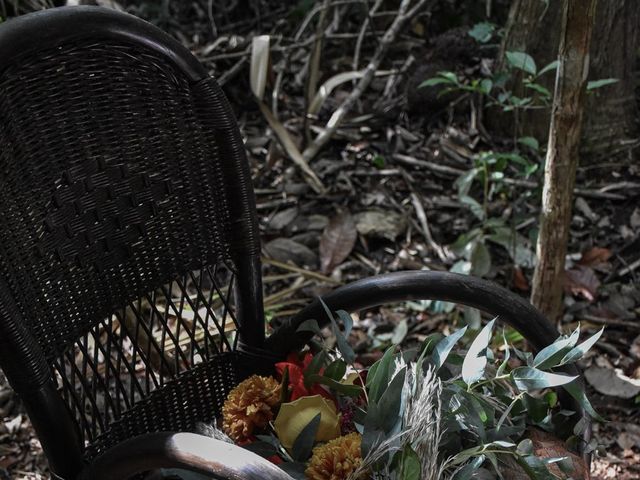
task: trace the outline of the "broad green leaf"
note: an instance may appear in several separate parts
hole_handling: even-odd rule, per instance
[[[539,84],[535,83],[526,83],[525,86],[527,88],[535,91],[542,95],[542,96],[546,98],[550,98],[551,96],[551,92],[545,87]]]
[[[537,152],[539,149],[539,143],[537,139],[533,137],[529,136],[524,136],[526,137],[520,137],[517,141],[521,144],[526,146]]]
[[[352,364],[355,360],[355,354],[352,348],[348,342],[344,334],[340,330],[335,318],[331,312],[328,306],[320,298],[320,301],[326,313],[330,320],[331,324],[332,331],[336,338],[336,343],[338,351],[341,353],[345,360],[348,364]]]
[[[321,415],[319,412],[303,429],[297,437],[292,447],[292,458],[297,461],[304,461],[308,459],[311,453],[311,451],[315,442],[315,438],[320,425]]]
[[[468,480],[472,479],[475,471],[483,464],[485,460],[485,456],[481,454],[481,455],[475,457],[466,465],[457,470],[451,479],[452,480]]]
[[[301,323],[298,327],[296,331],[299,332],[306,332],[304,331],[312,332],[317,335],[321,335],[321,330],[317,321],[313,319],[308,319]]]
[[[445,362],[451,351],[460,338],[464,335],[467,330],[467,326],[442,339],[436,346],[431,356],[431,360],[434,365],[436,370],[440,368]]]
[[[367,387],[369,394],[369,400],[373,402],[377,402],[384,391],[388,386],[390,366],[392,366],[395,347],[390,347],[385,353],[381,359],[374,363],[374,364],[369,370],[367,377]]]
[[[512,380],[518,389],[522,391],[527,391],[559,386],[568,384],[579,377],[574,376],[564,375],[547,372],[531,367],[518,367],[511,372],[511,376]]]
[[[585,393],[584,388],[579,382],[575,381],[570,383],[563,385],[563,387],[579,404],[591,417],[601,422],[605,422],[605,420],[598,414],[590,403]]]
[[[481,22],[474,25],[472,29],[467,32],[473,38],[480,43],[485,43],[489,41],[492,37],[496,27],[495,25],[489,22]]]
[[[562,365],[575,362],[584,356],[588,350],[592,348],[599,339],[603,333],[604,327],[602,329],[592,336],[569,351],[562,359],[559,365]]]
[[[579,338],[580,333],[580,329],[578,326],[570,336],[566,337],[561,336],[551,344],[544,348],[534,357],[533,366],[540,369],[547,369],[555,367],[559,365],[562,359],[576,344]]]
[[[506,57],[509,64],[514,67],[522,70],[535,76],[537,69],[535,62],[531,56],[523,52],[508,51],[510,52],[506,52]]]
[[[308,377],[312,383],[319,383],[325,385],[334,390],[344,395],[354,397],[361,395],[362,391],[362,387],[355,385],[347,384],[336,381],[331,378],[317,374],[313,374]]]
[[[402,395],[406,373],[406,366],[401,371],[396,374],[380,398],[378,405],[383,414],[383,418],[380,425],[386,433],[390,433],[403,413],[400,410]]]
[[[491,256],[484,242],[477,241],[472,251],[470,261],[472,266],[471,269],[471,274],[477,276],[481,277],[489,273],[491,266]]]
[[[486,325],[476,337],[472,343],[464,359],[462,367],[462,377],[465,383],[469,385],[479,380],[483,377],[485,369],[487,364],[486,351],[490,341],[495,319],[493,319]]]
[[[470,207],[471,212],[480,220],[484,220],[485,216],[484,210],[481,204],[480,204],[470,196],[466,195],[459,198],[460,202]]]
[[[416,452],[415,452],[408,443],[402,451],[399,468],[399,473],[398,480],[421,480],[421,462]]]
[[[486,95],[490,94],[491,91],[493,87],[493,83],[492,80],[488,79],[483,79],[480,83],[480,90]]]
[[[313,356],[312,360],[307,367],[304,372],[304,384],[308,389],[312,384],[311,376],[318,373],[323,366],[325,366],[328,360],[328,356],[325,350],[320,350],[317,354]]]
[[[345,337],[348,337],[352,329],[353,325],[353,319],[349,313],[343,310],[338,310],[336,313],[340,319],[343,323],[344,327],[344,333]]]
[[[340,381],[344,376],[346,372],[347,366],[345,362],[340,359],[336,359],[325,369],[324,374],[325,377],[330,378],[336,381]]]
[[[558,62],[557,60],[550,63],[544,67],[539,71],[537,75],[538,77],[549,71],[557,69],[559,65],[559,60]]]
[[[481,170],[478,168],[473,168],[466,172],[456,179],[454,184],[457,188],[459,197],[467,196],[473,182],[473,181]]]
[[[588,82],[587,87],[587,91],[590,91],[601,88],[605,86],[613,84],[619,82],[619,79],[611,78],[607,78],[609,79],[603,79],[591,81]]]
[[[418,85],[418,88],[422,88],[435,86],[441,84],[451,84],[451,81],[445,78],[439,77],[435,77],[429,79],[422,82]]]

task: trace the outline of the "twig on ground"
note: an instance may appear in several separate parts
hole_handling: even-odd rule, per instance
[[[434,0],[420,0],[410,9],[411,0],[403,0],[399,8],[398,14],[389,28],[381,40],[379,45],[371,60],[365,69],[365,73],[357,85],[331,116],[324,129],[304,151],[302,155],[307,162],[314,158],[319,152],[329,141],[355,103],[363,93],[367,89],[387,52],[389,47],[405,24],[410,19],[428,3],[432,3]]]
[[[261,260],[263,264],[274,266],[274,267],[293,272],[298,273],[303,276],[309,278],[334,285],[341,285],[342,282],[312,271],[306,270],[300,267],[294,265],[263,257]]]
[[[443,247],[434,240],[429,227],[425,210],[420,199],[414,191],[411,195],[411,201],[414,208],[420,224],[422,232],[430,247],[438,256],[443,263],[447,263],[449,256]]]
[[[630,264],[620,271],[618,275],[621,277],[626,275],[634,271],[640,267],[640,258]]]

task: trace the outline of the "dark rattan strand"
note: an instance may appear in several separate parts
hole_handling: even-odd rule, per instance
[[[123,441],[145,433],[166,431],[179,432],[194,432],[198,422],[214,422],[219,414],[227,394],[245,374],[241,368],[237,358],[240,354],[233,352],[215,355],[208,362],[200,364],[164,385],[161,389],[153,392],[143,400],[139,402],[116,421],[87,448],[85,456],[90,459]]]
[[[139,409],[138,404],[155,391],[163,391],[167,383],[175,383],[176,379],[197,365],[218,359],[219,355],[235,350],[238,326],[231,307],[231,295],[234,275],[229,269],[219,265],[186,274],[172,282],[136,299],[99,323],[75,343],[75,348],[62,355],[55,364],[56,376],[63,396],[79,427],[82,440],[90,445],[102,435],[112,439],[118,434],[109,432],[115,422],[121,422],[131,409]],[[212,410],[206,414],[208,419],[218,407],[214,404],[209,404]],[[158,431],[149,424],[143,433]],[[173,415],[170,408],[164,415]]]
[[[0,266],[23,316],[29,323],[49,362],[62,353],[97,321],[121,305],[122,300],[143,293],[187,270],[229,259],[229,230],[235,227],[238,218],[230,219],[223,162],[216,160],[221,152],[216,136],[208,118],[198,118],[195,95],[187,81],[171,65],[146,52],[116,43],[68,46],[24,58],[0,74],[0,166],[0,221],[12,227],[0,230]]]

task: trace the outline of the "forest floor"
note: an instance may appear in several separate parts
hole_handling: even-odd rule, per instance
[[[409,269],[448,270],[482,275],[528,298],[530,292],[540,200],[541,169],[525,177],[517,164],[508,164],[489,182],[459,180],[479,165],[477,159],[488,152],[516,153],[534,164],[543,161],[541,150],[514,145],[512,138],[489,129],[491,111],[483,110],[476,94],[438,96],[421,91],[415,86],[438,72],[428,68],[428,59],[446,59],[461,79],[480,78],[492,64],[497,50],[495,45],[477,45],[464,28],[450,32],[432,19],[447,12],[436,9],[431,16],[419,17],[396,39],[380,66],[390,72],[373,80],[328,144],[309,164],[326,189],[318,194],[286,153],[251,95],[249,76],[251,38],[257,34],[271,34],[273,55],[267,81],[269,94],[276,88],[276,95],[265,100],[292,142],[300,149],[325,128],[325,123],[352,88],[352,81],[339,85],[312,116],[305,118],[306,75],[315,41],[313,24],[296,32],[286,4],[249,20],[233,11],[214,18],[218,39],[213,39],[211,17],[200,1],[171,4],[170,14],[137,2],[123,2],[129,11],[160,25],[189,47],[220,81],[236,110],[253,170],[265,261],[267,315],[271,320],[286,317],[310,299],[338,285],[374,274]],[[580,324],[584,333],[592,333],[605,326],[604,336],[581,363],[594,407],[608,422],[594,426],[599,448],[592,465],[592,479],[640,479],[640,285],[640,164],[631,157],[598,159],[579,168],[565,283],[565,313],[558,327],[567,332]],[[371,361],[392,338],[405,342],[419,341],[431,330],[445,330],[454,322],[479,322],[478,313],[439,303],[382,308],[361,319],[357,349],[363,363]],[[0,478],[37,478],[45,467],[39,447],[18,400],[0,382]],[[360,18],[351,13],[328,18],[317,71],[321,82],[339,73],[351,71]],[[364,67],[375,50],[386,23],[374,23],[373,35],[365,34],[358,68]]]

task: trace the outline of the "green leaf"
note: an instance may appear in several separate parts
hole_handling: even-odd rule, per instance
[[[470,260],[472,265],[471,274],[477,276],[481,277],[489,273],[491,266],[491,257],[489,252],[484,242],[478,241],[475,245],[472,251]]]
[[[485,456],[481,454],[481,455],[475,457],[467,464],[455,472],[451,480],[468,480],[472,479],[475,472],[485,461]]]
[[[373,166],[379,169],[385,168],[386,162],[385,158],[381,155],[375,155],[371,160]]]
[[[588,82],[587,87],[587,91],[590,91],[601,88],[608,85],[614,84],[620,81],[618,80],[620,79],[611,78],[607,78],[609,79],[603,79],[591,81]]]
[[[402,395],[406,373],[406,366],[402,370],[395,375],[382,395],[378,403],[379,408],[383,413],[383,417],[380,425],[386,433],[390,433],[402,414],[400,410]]]
[[[492,80],[488,79],[483,79],[480,83],[480,91],[486,95],[490,94],[491,91],[493,87],[493,83]]]
[[[395,347],[389,347],[381,359],[374,363],[374,364],[369,370],[367,377],[367,388],[369,392],[369,400],[376,403],[388,385],[390,365],[391,367],[393,364],[393,356]]]
[[[537,69],[535,62],[531,56],[523,52],[508,51],[510,52],[506,52],[506,57],[509,64],[513,67],[524,71],[533,75],[536,75]]]
[[[480,168],[473,168],[463,174],[457,178],[454,184],[457,188],[459,197],[463,197],[468,195],[469,191],[474,180],[480,171]]]
[[[605,419],[598,414],[590,403],[585,393],[584,388],[578,381],[575,381],[562,386],[576,401],[577,401],[584,411],[585,411],[593,418],[601,422],[605,422]]]
[[[451,351],[460,338],[464,335],[467,330],[466,325],[465,327],[444,338],[439,342],[437,344],[431,356],[431,360],[436,370],[438,370],[445,362]]]
[[[533,366],[540,369],[548,369],[558,366],[563,358],[576,344],[579,338],[580,331],[579,326],[569,337],[561,336],[551,344],[544,348],[534,357]]]
[[[320,424],[321,415],[319,412],[302,430],[297,437],[292,447],[292,458],[297,461],[304,461],[308,459],[311,453]]]
[[[511,372],[511,379],[520,391],[527,391],[559,386],[568,384],[579,377],[576,376],[563,375],[547,372],[531,367],[518,367]]]
[[[299,332],[312,332],[317,335],[321,335],[321,330],[317,321],[313,319],[308,319],[301,323],[298,327],[296,331]]]
[[[539,84],[535,83],[526,83],[525,86],[527,88],[535,91],[540,94],[544,97],[546,98],[550,98],[551,96],[551,92],[545,87]]]
[[[400,462],[400,469],[398,479],[401,480],[421,480],[421,462],[416,452],[415,452],[408,443],[402,450]]]
[[[527,137],[521,137],[517,139],[518,143],[519,143],[530,148],[535,151],[539,151],[539,143],[537,139],[533,137],[529,136],[525,136]]]
[[[588,350],[592,348],[599,339],[603,333],[604,327],[602,329],[592,336],[569,351],[562,359],[559,365],[563,365],[575,362],[584,356]]]
[[[472,343],[464,359],[462,367],[462,377],[464,382],[469,385],[479,380],[483,377],[487,363],[486,352],[490,341],[493,328],[495,322],[495,318],[486,325],[476,337]]]
[[[451,82],[447,79],[439,77],[435,77],[429,79],[422,82],[418,85],[418,88],[422,88],[435,86],[441,84],[450,84]]]
[[[559,60],[558,62],[557,60],[550,63],[544,67],[539,71],[537,75],[538,77],[549,71],[558,69],[559,64]]]
[[[484,220],[485,214],[483,207],[476,200],[469,196],[466,195],[459,198],[462,203],[469,206],[472,213],[480,220]]]
[[[304,372],[304,385],[308,388],[312,385],[311,376],[318,373],[328,360],[328,356],[326,351],[322,350],[313,356],[312,360],[307,367]]]
[[[336,313],[340,319],[343,323],[344,327],[344,334],[347,338],[351,332],[353,325],[353,319],[349,313],[344,310],[338,310]]]
[[[331,378],[317,374],[313,374],[308,376],[308,377],[312,384],[319,383],[327,386],[343,395],[352,397],[356,397],[362,394],[362,387],[358,386],[359,385],[344,384],[334,380]]]
[[[345,362],[340,359],[336,359],[325,369],[324,374],[325,377],[330,378],[336,381],[340,381],[346,373],[347,366]]]
[[[352,364],[355,360],[355,354],[352,348],[348,342],[344,334],[340,330],[336,321],[333,315],[327,305],[320,299],[322,305],[330,320],[331,324],[332,331],[336,338],[337,349],[341,353],[345,360],[348,364]]]
[[[481,22],[474,25],[472,29],[467,32],[473,38],[480,43],[486,43],[490,41],[496,28],[494,24],[487,22]]]

